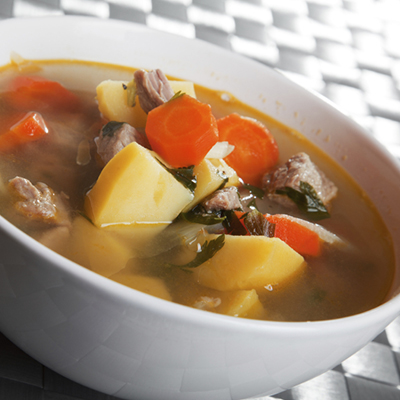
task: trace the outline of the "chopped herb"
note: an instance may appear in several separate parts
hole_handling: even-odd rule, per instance
[[[169,101],[170,101],[174,100],[184,95],[185,93],[181,91],[179,91],[175,93]]]
[[[253,210],[245,214],[244,221],[245,226],[250,235],[261,236],[274,237],[275,229],[275,224],[270,223],[265,217],[262,213],[256,210]]]
[[[223,189],[229,180],[229,178],[223,171],[217,170],[217,175],[223,179],[223,181],[219,187],[218,186],[217,190]]]
[[[193,193],[194,193],[195,190],[197,185],[197,178],[194,174],[193,172],[194,170],[194,166],[185,167],[181,168],[169,168],[165,165],[159,160],[158,160],[163,167],[174,176],[176,180],[177,180]]]
[[[240,220],[235,212],[231,210],[227,210],[229,211],[224,211],[224,215],[226,218],[222,223],[227,232],[227,234],[240,236],[247,235],[248,232]]]
[[[254,210],[258,210],[258,208],[256,202],[256,198],[254,198],[247,203],[247,207]]]
[[[180,217],[185,220],[192,223],[196,223],[206,225],[213,225],[218,224],[223,222],[226,218],[225,216],[221,216],[221,213],[215,212],[202,212],[199,206],[185,213],[180,213]]]
[[[103,137],[110,136],[108,137],[113,137],[115,133],[124,123],[125,122],[111,121],[104,125],[101,131]]]
[[[123,89],[127,91],[127,102],[128,106],[133,107],[136,105],[136,99],[137,91],[136,84],[134,79],[133,79],[127,84],[123,84]]]
[[[246,184],[243,184],[243,188],[249,190],[252,195],[257,198],[263,199],[265,194],[264,190],[261,189],[261,188],[248,184],[244,183]]]
[[[290,187],[286,187],[282,189],[276,191],[277,194],[287,195],[291,200],[295,202],[300,211],[307,215],[310,218],[314,220],[319,220],[331,217],[325,206],[319,197],[315,190],[309,183],[301,181],[300,184],[300,191],[294,189]]]
[[[210,259],[224,246],[225,242],[225,235],[224,234],[217,236],[217,238],[210,241],[205,241],[198,252],[193,260],[186,264],[182,265],[167,263],[164,265],[167,267],[178,267],[184,269],[190,269],[198,267],[206,261]]]

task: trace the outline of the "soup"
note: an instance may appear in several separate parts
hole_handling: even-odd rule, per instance
[[[374,206],[351,178],[327,156],[298,133],[239,101],[230,95],[171,78],[167,81],[175,94],[147,110],[142,98],[135,95],[135,88],[140,94],[139,81],[132,82],[133,69],[115,66],[80,62],[53,61],[49,62],[30,62],[3,67],[0,78],[0,120],[2,124],[0,139],[0,213],[24,231],[55,251],[85,267],[122,284],[164,299],[207,311],[239,317],[273,320],[298,321],[333,319],[362,312],[382,304],[388,294],[394,274],[394,256],[391,238]],[[203,154],[194,156],[199,145],[167,151],[163,158],[156,152],[149,121],[159,121],[165,113],[164,108],[181,103],[183,107],[200,108],[205,117],[194,125],[208,124]],[[258,174],[257,150],[246,150],[252,134],[260,128],[267,139],[267,154]],[[242,160],[237,164],[231,157],[238,148],[251,155],[254,168],[242,167]],[[256,121],[257,128],[252,125],[243,143],[227,128],[244,123],[244,130]],[[100,141],[111,142],[123,129],[129,140],[121,139],[112,153],[102,149]],[[236,203],[226,206],[214,198],[216,192],[225,198],[233,195]],[[310,173],[300,170],[306,164],[315,172],[314,187],[307,180]],[[177,132],[184,123],[182,114],[171,130]],[[179,161],[177,155],[187,155],[190,161]],[[36,212],[38,202],[47,204]],[[28,125],[31,135],[22,134]],[[197,157],[192,167],[189,157]],[[263,165],[266,157],[272,165]],[[283,170],[285,183],[280,185]],[[224,131],[228,140],[221,140]]]

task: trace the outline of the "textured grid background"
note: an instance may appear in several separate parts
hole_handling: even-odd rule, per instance
[[[257,60],[281,71],[294,81],[327,97],[364,127],[400,159],[400,0],[160,0],[0,0],[0,18],[66,15],[79,15],[126,20],[147,25],[152,28],[208,41]],[[400,400],[400,317],[370,344],[334,369],[308,382],[268,399],[297,400]],[[43,366],[25,354],[0,334],[0,400],[115,400],[115,398],[91,390],[69,381]]]

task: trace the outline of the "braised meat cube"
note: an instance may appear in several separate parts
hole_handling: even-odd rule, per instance
[[[119,122],[111,121],[102,128],[98,137],[94,139],[97,147],[97,151],[102,160],[106,165],[117,153],[129,144],[133,142],[136,142],[144,147],[150,147],[144,134],[141,133],[129,124]]]
[[[324,173],[314,164],[306,153],[300,152],[291,157],[286,163],[276,168],[272,171],[266,174],[263,178],[263,188],[267,193],[269,197],[286,206],[290,206],[294,203],[285,196],[276,194],[276,190],[281,190],[288,187],[300,192],[300,182],[305,182],[312,186],[324,205],[329,204],[332,199],[336,197],[338,189],[332,181],[328,179]]]
[[[227,210],[231,210],[240,209],[241,205],[239,196],[237,188],[233,186],[225,188],[216,191],[204,200],[201,204],[208,213],[208,211]]]
[[[68,214],[67,209],[62,196],[57,194],[48,186],[44,183],[40,182],[34,185],[27,179],[17,176],[9,181],[9,190],[15,199],[14,208],[22,215],[28,219],[35,222],[39,222],[51,225],[60,226],[70,226],[71,223]]]
[[[160,69],[150,71],[138,70],[134,74],[134,78],[141,108],[147,113],[169,100],[174,96],[174,92],[165,75]]]

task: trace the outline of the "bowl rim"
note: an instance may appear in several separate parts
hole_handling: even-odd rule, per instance
[[[328,320],[295,322],[254,320],[232,317],[203,311],[160,299],[127,287],[102,276],[75,263],[54,252],[20,230],[0,216],[0,231],[19,242],[33,254],[57,265],[63,272],[91,286],[96,287],[108,295],[131,304],[138,303],[155,313],[170,317],[174,320],[188,321],[192,324],[204,326],[216,326],[225,331],[230,331],[233,326],[237,332],[242,332],[272,330],[285,335],[297,335],[311,337],[313,332],[319,335],[322,329],[332,335],[347,328],[350,332],[352,325],[366,326],[370,325],[370,321],[378,316],[381,321],[383,316],[390,320],[390,316],[400,313],[400,295],[395,296],[379,306],[364,312],[346,317]],[[10,18],[0,21],[0,29],[7,25],[16,26],[20,24],[49,25],[64,21],[68,21],[69,26],[80,23],[125,27],[146,34],[166,36],[178,42],[196,41],[196,46],[205,46],[216,51],[233,60],[238,59],[246,59],[248,63],[267,69],[283,79],[290,85],[304,93],[308,93],[324,103],[327,108],[336,112],[338,116],[345,119],[345,123],[352,125],[358,135],[364,135],[365,130],[354,121],[340,111],[332,102],[316,92],[307,89],[290,80],[279,72],[257,61],[204,41],[197,39],[188,38],[171,33],[156,30],[146,26],[132,22],[83,16],[46,16],[42,17]],[[400,168],[395,159],[385,148],[372,138],[363,136],[363,138],[372,144],[379,153],[400,173]]]

